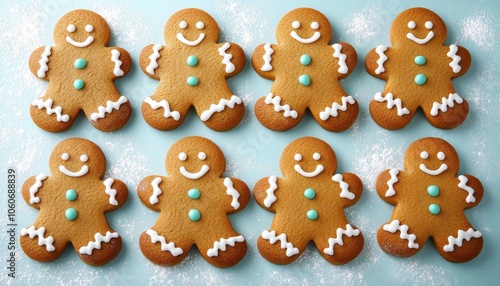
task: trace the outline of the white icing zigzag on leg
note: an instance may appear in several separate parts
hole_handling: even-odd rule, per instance
[[[352,96],[343,96],[341,100],[342,100],[342,105],[340,105],[336,102],[332,102],[332,107],[326,107],[325,110],[320,112],[320,116],[321,120],[325,121],[326,120],[331,116],[333,117],[337,117],[338,115],[338,111],[346,111],[347,109],[347,103],[352,104],[356,103]]]
[[[480,238],[482,235],[480,231],[475,231],[471,228],[470,227],[467,231],[459,230],[458,229],[458,234],[456,238],[452,236],[448,236],[448,244],[443,247],[444,252],[452,252],[454,249],[455,244],[456,246],[461,247],[463,243],[464,240],[469,241],[473,238]]]
[[[400,98],[398,98],[394,99],[394,95],[391,93],[387,93],[385,97],[384,96],[383,97],[381,92],[379,92],[375,94],[374,99],[375,100],[381,103],[386,101],[387,103],[387,109],[392,109],[395,105],[397,109],[397,114],[398,116],[402,116],[410,113],[408,109],[407,108],[402,106],[402,102]]]
[[[459,181],[458,187],[463,190],[468,192],[468,196],[466,198],[466,202],[469,203],[474,203],[476,200],[474,196],[474,189],[467,185],[468,179],[466,176],[462,175],[461,174],[458,178],[460,182]]]
[[[274,106],[274,110],[277,112],[284,111],[283,117],[288,117],[297,118],[298,116],[298,112],[292,109],[291,109],[289,104],[283,105],[281,105],[281,98],[280,96],[276,96],[274,97],[272,93],[270,93],[266,96],[265,101],[265,103],[269,105],[269,104],[273,104]]]
[[[351,225],[347,224],[345,230],[341,228],[337,228],[336,233],[336,238],[330,238],[328,239],[329,247],[324,249],[324,253],[330,255],[334,255],[334,248],[335,244],[341,245],[342,247],[344,243],[342,237],[344,235],[348,236],[346,237],[358,236],[360,233],[359,229],[353,229]]]
[[[116,196],[117,192],[116,189],[111,188],[112,184],[114,183],[114,179],[110,178],[108,178],[102,183],[105,185],[106,189],[105,188],[105,193],[109,195],[109,204],[114,205],[118,205],[118,201],[116,200]]]
[[[39,108],[37,109],[41,109],[45,108],[48,115],[56,114],[56,120],[59,122],[68,122],[70,118],[68,114],[62,114],[62,108],[61,106],[57,106],[54,108],[52,108],[53,103],[53,99],[48,99],[44,101],[43,99],[37,99],[32,102],[32,106],[35,106]]]
[[[96,249],[101,249],[102,242],[108,243],[110,242],[112,238],[116,238],[119,237],[119,233],[107,231],[105,236],[98,232],[94,236],[95,241],[91,241],[85,246],[80,247],[79,252],[81,254],[92,255],[93,250]]]
[[[24,236],[28,235],[32,239],[36,236],[38,236],[38,245],[41,246],[45,245],[46,246],[46,250],[49,252],[55,251],[55,248],[53,244],[54,240],[53,236],[44,237],[45,231],[45,227],[40,227],[37,231],[35,227],[36,226],[31,226],[28,228],[23,228],[21,231],[21,235]]]
[[[267,190],[266,188],[266,197],[264,200],[264,205],[269,208],[277,199],[275,195],[274,196],[274,191],[278,188],[277,183],[277,177],[275,176],[270,176],[268,180],[268,182],[270,186]]]
[[[206,121],[216,112],[220,112],[224,110],[226,106],[230,108],[234,108],[235,104],[241,104],[242,102],[241,98],[238,97],[234,95],[232,95],[230,99],[230,100],[225,99],[221,99],[218,104],[211,104],[209,109],[202,112],[200,116],[201,121]]]
[[[159,202],[158,197],[158,196],[162,194],[162,190],[159,188],[159,184],[163,181],[162,180],[160,177],[156,177],[151,183],[151,185],[153,188],[153,192],[149,199],[149,202],[153,205]]]
[[[396,193],[395,189],[394,188],[394,184],[398,182],[398,178],[397,177],[399,173],[399,170],[397,169],[390,169],[389,173],[391,177],[387,182],[388,189],[385,194],[386,197],[391,197],[395,195]]]
[[[239,235],[240,236],[231,237],[227,239],[223,238],[222,237],[219,241],[215,241],[214,244],[213,248],[211,248],[207,251],[207,255],[210,257],[218,256],[218,250],[225,251],[226,251],[226,246],[228,245],[232,247],[234,247],[236,242],[244,242],[245,240],[243,236]]]
[[[383,227],[384,230],[389,232],[392,233],[396,233],[399,229],[400,233],[400,238],[408,240],[408,248],[412,248],[417,249],[419,248],[419,244],[415,243],[416,238],[416,234],[409,234],[408,232],[409,226],[407,225],[400,225],[400,221],[398,220],[394,220],[389,224],[385,224]]]
[[[267,240],[272,244],[274,244],[279,240],[281,244],[281,248],[286,250],[286,254],[289,258],[290,257],[299,253],[299,249],[293,246],[292,242],[287,242],[286,235],[287,234],[283,233],[278,236],[276,236],[276,231],[274,231],[274,230],[270,232],[266,230],[264,230],[261,237]]]
[[[110,100],[107,101],[106,106],[107,107],[101,106],[98,107],[98,112],[92,113],[90,116],[91,119],[95,121],[98,119],[106,117],[106,113],[110,113],[114,110],[112,109],[118,110],[122,104],[126,103],[128,100],[125,96],[121,95],[118,101],[114,102]]]
[[[42,173],[35,177],[35,183],[29,188],[30,196],[30,202],[31,204],[40,203],[40,198],[36,196],[36,194],[43,183],[41,182],[47,179],[47,176]]]
[[[164,117],[167,118],[172,117],[177,122],[180,118],[180,113],[177,111],[171,111],[170,108],[169,103],[164,99],[159,102],[154,100],[150,97],[148,97],[143,101],[150,105],[150,107],[154,110],[159,109],[157,108],[163,107],[164,109]]]
[[[164,251],[168,251],[174,256],[178,256],[182,254],[183,254],[183,252],[182,248],[176,247],[173,241],[167,244],[165,237],[164,237],[160,235],[155,231],[151,229],[150,229],[145,232],[151,237],[151,241],[153,244],[159,242],[161,243],[161,250]]]
[[[447,112],[449,106],[450,108],[454,107],[454,103],[456,102],[459,104],[463,103],[463,99],[456,93],[452,94],[450,93],[448,97],[449,98],[443,97],[442,98],[442,103],[434,102],[432,108],[430,112],[430,115],[435,116],[437,116],[439,111],[443,112]]]

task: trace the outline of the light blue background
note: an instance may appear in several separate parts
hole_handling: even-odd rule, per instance
[[[0,231],[0,284],[117,284],[285,284],[385,284],[389,283],[461,285],[482,283],[491,284],[500,277],[499,221],[500,178],[498,174],[500,121],[499,117],[500,27],[500,5],[498,1],[402,1],[235,1],[151,1],[141,4],[136,1],[72,1],[68,0],[20,1],[2,1],[0,9],[0,123],[1,164]],[[165,174],[164,159],[166,152],[175,141],[190,135],[205,136],[217,143],[226,155],[228,175],[242,179],[251,187],[260,178],[271,175],[281,175],[278,165],[281,152],[288,143],[299,137],[311,135],[327,141],[335,150],[339,161],[339,172],[354,172],[360,176],[364,184],[364,194],[356,205],[346,210],[349,220],[361,229],[365,237],[365,247],[359,257],[347,265],[337,266],[326,263],[311,244],[298,261],[286,266],[273,265],[261,257],[256,247],[256,241],[261,232],[270,226],[273,214],[262,209],[252,200],[245,210],[230,217],[235,228],[246,236],[250,248],[243,261],[230,269],[218,269],[205,262],[195,249],[178,267],[163,267],[154,265],[143,256],[138,247],[138,236],[154,223],[158,214],[142,206],[136,194],[136,187],[141,178],[151,174]],[[121,253],[110,263],[102,267],[91,267],[82,262],[71,247],[53,263],[39,263],[28,258],[18,246],[16,279],[7,278],[7,241],[6,173],[9,167],[17,170],[18,186],[28,177],[42,172],[49,173],[48,156],[57,142],[70,137],[82,137],[92,140],[102,148],[107,158],[107,176],[121,179],[128,184],[130,196],[126,204],[120,209],[107,215],[110,225],[122,235],[124,243]],[[485,188],[484,200],[476,207],[465,212],[473,225],[483,233],[485,245],[482,252],[474,261],[462,264],[449,263],[440,257],[430,241],[415,257],[403,259],[386,255],[376,244],[376,230],[390,218],[393,207],[382,201],[374,190],[374,182],[378,173],[389,167],[403,168],[403,155],[407,146],[416,139],[429,136],[441,137],[454,145],[460,155],[461,163],[460,174],[471,173],[481,180]],[[333,41],[341,40],[353,44],[359,54],[358,68],[342,83],[346,90],[360,102],[360,115],[352,128],[340,134],[324,131],[308,114],[296,128],[284,133],[273,132],[263,127],[254,117],[253,106],[258,98],[268,93],[271,82],[258,76],[251,68],[250,55],[259,43],[276,43],[275,29],[280,18],[288,11],[306,5],[319,10],[327,16],[333,28]],[[221,41],[234,41],[244,48],[248,61],[244,71],[229,81],[232,90],[243,99],[246,105],[246,117],[237,128],[225,133],[214,132],[205,127],[192,111],[182,126],[175,131],[161,132],[148,126],[140,114],[140,105],[143,99],[154,92],[157,82],[145,76],[137,65],[140,50],[149,43],[164,43],[163,32],[165,22],[175,11],[188,7],[201,8],[213,16],[222,28]],[[39,129],[31,121],[28,108],[31,102],[44,93],[47,83],[37,79],[30,73],[27,63],[30,53],[39,46],[53,45],[52,33],[56,21],[67,12],[78,8],[90,9],[99,13],[108,21],[113,33],[111,45],[123,47],[131,53],[134,65],[128,76],[116,82],[118,88],[132,103],[134,113],[126,127],[114,133],[104,133],[97,130],[81,115],[69,131],[54,135]],[[379,44],[390,45],[388,34],[390,25],[395,16],[407,8],[416,6],[428,7],[438,13],[448,25],[448,44],[459,43],[472,53],[473,63],[468,73],[454,81],[456,89],[470,103],[470,113],[465,123],[453,130],[434,129],[419,113],[405,130],[386,131],[374,123],[369,114],[368,105],[375,92],[382,90],[384,82],[369,76],[364,70],[363,59],[369,50]],[[18,191],[17,198],[17,232],[34,221],[39,211],[26,205]]]

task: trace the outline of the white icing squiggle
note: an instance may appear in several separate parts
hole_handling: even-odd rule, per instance
[[[118,110],[122,104],[126,103],[128,100],[125,96],[121,95],[118,101],[114,102],[110,100],[107,101],[106,106],[107,107],[101,106],[98,107],[98,112],[92,113],[90,116],[91,119],[95,121],[98,119],[104,118],[106,115],[106,113],[110,113],[114,110]]]
[[[386,52],[388,48],[386,46],[380,45],[378,46],[377,46],[375,50],[379,57],[380,58],[376,61],[378,65],[377,69],[375,71],[376,74],[380,74],[384,72],[385,72],[384,64],[388,59],[387,55],[385,55],[385,51]]]
[[[474,189],[467,185],[468,179],[466,176],[462,175],[461,174],[458,178],[460,182],[459,181],[458,187],[463,190],[468,192],[468,196],[466,198],[466,202],[469,203],[474,203],[476,200],[474,196]]]
[[[270,43],[268,43],[264,45],[265,54],[263,56],[264,64],[261,68],[262,71],[271,71],[273,68],[271,64],[272,59],[271,55],[275,52],[274,51],[272,48]]]
[[[439,111],[443,112],[447,112],[449,106],[450,108],[454,107],[454,103],[457,102],[458,104],[462,104],[463,103],[463,99],[456,93],[452,94],[450,93],[448,97],[449,98],[443,97],[442,98],[442,103],[434,102],[431,110],[430,113],[433,116],[437,116]]]
[[[42,99],[37,99],[32,102],[32,106],[36,106],[39,110],[45,108],[47,112],[48,115],[56,114],[56,120],[59,122],[68,122],[70,118],[69,115],[65,114],[62,113],[62,108],[61,106],[57,106],[54,108],[52,108],[53,103],[53,99],[48,99],[45,101]]]
[[[229,194],[232,198],[231,206],[236,210],[237,209],[240,207],[240,202],[239,204],[238,199],[240,196],[239,192],[233,187],[233,182],[229,179],[231,178],[225,178],[224,181],[224,187],[225,185],[227,189],[226,192],[228,196]]]
[[[457,55],[458,48],[457,45],[452,44],[451,46],[450,44],[450,50],[447,54],[447,58],[448,57],[452,59],[452,62],[449,63],[449,65],[452,69],[454,73],[458,73],[461,71],[461,67],[459,63],[461,61],[461,57]]]
[[[293,246],[292,242],[287,242],[286,234],[284,233],[283,233],[278,236],[276,236],[276,231],[274,231],[274,230],[270,232],[266,230],[264,230],[261,237],[267,240],[272,244],[275,244],[279,239],[281,246],[282,249],[286,249],[286,254],[289,258],[290,257],[299,253],[299,249]]]
[[[119,58],[121,54],[120,54],[119,50],[113,49],[111,51],[111,61],[115,63],[114,67],[113,72],[115,76],[122,76],[124,75],[124,71],[121,68],[122,62]]]
[[[428,42],[434,37],[434,33],[431,31],[430,31],[425,38],[422,39],[417,37],[412,33],[408,33],[407,36],[407,38],[418,44],[423,45],[421,44],[425,44]]]
[[[41,54],[41,58],[38,62],[40,66],[40,67],[37,72],[38,77],[43,78],[46,76],[46,73],[49,69],[48,65],[49,59],[48,57],[51,55],[51,48],[50,46],[46,46],[43,53]]]
[[[209,109],[202,112],[199,118],[203,121],[207,121],[215,112],[219,112],[223,111],[226,107],[226,106],[230,108],[234,108],[235,104],[241,104],[242,102],[241,98],[238,97],[234,95],[232,95],[230,99],[230,100],[225,99],[221,99],[218,104],[211,104]]]
[[[36,194],[38,191],[41,186],[42,188],[42,180],[43,182],[46,178],[47,180],[47,176],[42,173],[35,177],[35,183],[29,188],[30,196],[30,202],[31,204],[38,203],[40,202],[40,198],[36,196]]]
[[[149,104],[153,110],[155,110],[161,107],[165,108],[164,109],[164,117],[167,118],[172,117],[177,122],[180,118],[180,113],[177,111],[171,111],[170,108],[169,103],[164,99],[159,102],[154,100],[150,97],[148,97],[143,101]]]
[[[269,105],[269,104],[273,104],[274,106],[274,110],[277,112],[284,111],[283,117],[288,117],[297,118],[298,116],[298,112],[292,109],[291,109],[289,104],[281,105],[281,98],[280,96],[276,96],[274,97],[272,93],[270,93],[266,96],[265,101],[265,103]]]
[[[210,169],[208,165],[203,165],[200,170],[196,173],[192,173],[186,170],[184,166],[181,166],[180,169],[180,173],[185,177],[193,180],[198,179],[205,175],[209,170]]]
[[[342,237],[344,235],[348,237],[357,236],[361,233],[359,229],[353,229],[353,227],[349,224],[347,224],[345,230],[341,228],[337,228],[336,233],[336,238],[329,238],[328,240],[329,246],[323,250],[325,254],[332,255],[330,256],[334,255],[334,246],[337,244],[341,246],[343,246],[344,243]]]
[[[46,250],[49,252],[55,251],[55,248],[53,244],[54,240],[53,236],[44,237],[45,231],[45,227],[41,227],[37,230],[35,226],[31,226],[28,228],[23,228],[21,231],[21,235],[24,236],[28,235],[32,239],[36,236],[38,236],[38,245],[41,246],[45,245],[46,246]]]
[[[226,246],[228,245],[232,247],[234,247],[236,242],[244,242],[245,240],[243,236],[239,235],[240,236],[231,237],[227,239],[223,238],[222,237],[219,241],[215,241],[214,244],[213,248],[211,248],[207,251],[207,255],[210,257],[218,256],[218,252],[219,250],[224,251],[226,251]]]
[[[160,58],[160,54],[159,52],[163,47],[163,46],[159,44],[155,44],[152,48],[153,49],[153,53],[149,56],[150,62],[148,66],[147,65],[146,70],[149,74],[153,75],[155,74],[155,70],[158,66],[157,60]]]
[[[178,256],[182,254],[183,254],[183,252],[182,248],[176,247],[173,241],[167,244],[165,237],[164,237],[160,235],[155,231],[151,229],[150,229],[145,232],[151,237],[151,241],[154,245],[154,243],[159,242],[161,243],[161,250],[164,251],[168,251],[174,256]]]
[[[105,185],[106,189],[105,188],[105,193],[109,195],[109,204],[114,205],[118,205],[118,201],[116,199],[117,190],[112,188],[111,187],[114,182],[114,179],[110,178],[108,178],[102,183]]]
[[[278,188],[277,183],[277,177],[275,176],[270,176],[268,180],[268,182],[270,186],[267,190],[266,188],[266,197],[264,200],[264,205],[269,208],[277,199],[275,195],[274,196],[274,191]]]
[[[398,182],[398,178],[397,177],[399,173],[399,170],[397,169],[390,169],[389,173],[391,177],[387,182],[388,189],[385,194],[386,197],[391,197],[395,195],[396,193],[395,189],[394,188],[394,184]]]
[[[346,63],[347,55],[346,55],[341,52],[342,48],[342,45],[337,43],[335,44],[332,45],[332,46],[334,50],[333,57],[334,57],[338,59],[339,69],[338,67],[338,72],[342,74],[347,74],[348,70],[348,67]]]
[[[340,174],[335,174],[332,178],[333,181],[339,183],[341,190],[340,197],[350,199],[348,200],[352,200],[355,198],[355,194],[349,191],[349,185],[345,182],[343,180],[343,176]]]
[[[112,238],[116,238],[120,236],[117,232],[113,232],[107,231],[105,236],[98,232],[94,236],[95,241],[91,241],[85,246],[80,247],[79,252],[81,254],[92,255],[93,250],[96,249],[101,249],[102,243],[108,243],[110,242]]]
[[[399,229],[400,233],[400,238],[403,239],[408,240],[408,248],[412,248],[417,249],[419,248],[419,244],[415,243],[416,238],[416,234],[409,234],[408,232],[409,226],[407,225],[400,225],[400,221],[398,220],[394,220],[389,224],[385,224],[383,227],[384,230],[389,232],[392,233],[396,233]]]
[[[235,69],[235,65],[231,62],[232,56],[233,58],[232,54],[229,54],[225,52],[230,48],[230,44],[229,43],[225,43],[223,46],[218,49],[219,55],[223,57],[223,59],[221,63],[226,65],[225,71],[226,73],[230,73],[234,71]]]
[[[482,237],[482,235],[480,231],[474,231],[472,227],[467,230],[468,231],[458,230],[458,234],[456,238],[452,236],[448,236],[448,244],[443,247],[444,252],[451,252],[454,250],[454,246],[462,247],[463,242],[464,240],[469,241],[473,238],[478,238]]]
[[[153,188],[153,192],[149,199],[149,202],[153,205],[157,203],[158,203],[158,196],[162,194],[162,190],[159,188],[159,184],[163,181],[162,180],[160,177],[156,177],[156,178],[152,180],[151,185]]]
[[[405,107],[403,107],[401,99],[399,98],[394,99],[394,95],[391,93],[387,93],[385,97],[384,96],[383,97],[381,92],[377,92],[374,97],[374,101],[375,100],[381,103],[386,101],[387,103],[387,109],[392,109],[395,105],[397,109],[397,114],[398,116],[402,116],[410,113],[408,109]]]
[[[325,110],[320,112],[320,119],[324,121],[328,119],[330,116],[335,117],[339,116],[338,115],[338,111],[346,111],[347,109],[347,103],[352,104],[356,103],[352,96],[348,95],[350,96],[343,96],[341,100],[342,100],[342,105],[338,104],[337,102],[333,102],[331,108],[326,106]]]

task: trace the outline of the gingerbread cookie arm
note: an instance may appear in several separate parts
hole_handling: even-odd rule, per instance
[[[467,72],[471,64],[471,56],[468,50],[460,46],[456,45],[450,45],[448,51],[446,55],[449,59],[449,62],[451,77],[453,79],[463,75]]]
[[[130,55],[127,51],[122,48],[118,47],[112,47],[107,49],[109,53],[108,55],[110,60],[109,64],[111,65],[112,79],[120,78],[128,74],[131,67],[132,60]]]
[[[217,50],[221,59],[221,63],[225,72],[225,78],[229,78],[234,76],[238,74],[244,68],[246,60],[244,52],[242,48],[238,45],[234,43],[230,42],[225,42],[227,43],[219,44]]]
[[[398,192],[396,188],[398,182],[401,175],[401,171],[397,169],[389,169],[384,171],[377,177],[376,186],[377,192],[380,197],[386,202],[395,206],[397,201],[398,196]]]
[[[41,196],[40,191],[46,181],[44,181],[48,178],[45,174],[41,173],[39,175],[30,177],[23,183],[21,192],[24,199],[27,204],[37,209],[40,209],[39,203],[41,202]]]
[[[262,44],[258,46],[254,51],[252,55],[252,65],[255,71],[261,76],[267,79],[274,80],[275,78],[275,71],[273,65],[273,59],[274,49],[274,45],[267,43],[269,44]]]
[[[388,80],[388,74],[386,71],[385,63],[390,59],[388,55],[390,48],[382,45],[378,45],[375,49],[370,50],[365,59],[365,68],[368,73],[373,76],[384,80]]]
[[[142,49],[140,54],[139,61],[140,66],[142,70],[145,74],[151,78],[156,80],[160,80],[159,74],[157,70],[159,67],[159,62],[162,55],[163,46],[159,44],[151,44]]]
[[[250,198],[250,192],[248,186],[242,181],[238,179],[234,178],[224,178],[223,182],[226,189],[226,194],[228,195],[228,199],[229,203],[227,204],[228,208],[228,214],[235,213],[245,208]]]
[[[40,79],[48,81],[50,78],[49,65],[50,61],[50,57],[52,54],[52,46],[43,46],[45,47],[40,47],[33,52],[30,56],[29,61],[29,66],[30,70],[34,75]]]
[[[458,187],[462,193],[460,197],[464,198],[462,202],[464,205],[464,209],[472,208],[478,204],[482,200],[484,193],[484,189],[482,183],[475,177],[471,175],[459,175],[458,178]]]
[[[350,75],[352,71],[353,71],[357,64],[357,55],[356,50],[349,44],[344,42],[340,42],[332,45],[334,51],[333,56],[336,60],[338,67],[338,79],[343,79]]]
[[[360,198],[362,193],[363,187],[362,183],[359,177],[352,173],[344,173],[342,174],[337,174],[332,177],[332,180],[337,183],[336,189],[340,190],[339,196],[342,198],[343,204],[344,207],[348,207],[354,205]]]
[[[109,198],[104,211],[107,212],[115,210],[121,207],[126,201],[128,197],[128,188],[125,183],[117,179],[107,178],[103,183],[105,189],[104,192]]]
[[[259,180],[255,185],[253,189],[253,195],[259,205],[263,208],[267,210],[272,212],[276,212],[274,205],[277,199],[275,192],[278,188],[278,180],[276,176],[271,176]]]
[[[142,179],[137,188],[137,193],[141,201],[145,206],[154,211],[160,212],[160,206],[163,204],[160,200],[164,197],[160,195],[164,192],[163,191],[160,185],[162,182],[166,181],[166,178],[161,176],[149,176],[143,179]]]

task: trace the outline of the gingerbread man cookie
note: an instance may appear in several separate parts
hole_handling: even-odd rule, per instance
[[[174,265],[181,262],[195,243],[203,258],[213,265],[219,267],[230,267],[239,262],[246,254],[247,246],[244,236],[236,232],[232,227],[227,215],[240,211],[247,205],[250,197],[249,189],[245,183],[235,178],[221,178],[225,168],[225,159],[223,153],[215,143],[203,137],[187,137],[176,142],[169,150],[166,157],[166,169],[169,177],[155,175],[144,178],[138,186],[138,195],[144,205],[153,210],[161,213],[155,225],[140,235],[140,246],[143,253],[148,259],[155,263],[165,265]]]
[[[268,260],[277,264],[287,264],[292,262],[300,256],[310,241],[314,242],[321,255],[329,262],[335,264],[344,264],[354,259],[362,250],[364,243],[364,238],[359,229],[349,223],[342,209],[353,205],[358,201],[362,193],[362,183],[356,175],[351,173],[335,174],[337,163],[335,153],[327,143],[319,139],[311,137],[303,137],[292,142],[284,149],[280,162],[280,167],[285,177],[281,178],[274,176],[267,177],[258,181],[253,189],[254,196],[260,206],[276,214],[270,229],[263,231],[258,240],[258,247],[261,254]]]
[[[155,44],[146,46],[140,54],[140,65],[145,74],[152,78],[160,81],[156,92],[151,96],[146,98],[142,105],[142,113],[144,118],[152,127],[162,130],[173,130],[182,124],[190,107],[194,106],[196,112],[204,124],[215,131],[225,131],[233,128],[240,122],[244,114],[244,106],[241,98],[233,94],[226,83],[226,79],[236,75],[242,70],[245,64],[245,56],[241,47],[231,42],[217,43],[220,31],[217,23],[210,15],[199,9],[190,8],[178,11],[166,23],[164,33],[166,45]]]
[[[393,130],[404,128],[412,119],[418,108],[422,109],[428,121],[435,127],[446,129],[456,127],[462,123],[467,116],[469,108],[468,102],[457,94],[451,80],[465,74],[471,65],[471,56],[465,48],[457,45],[444,46],[447,35],[446,25],[438,15],[426,8],[413,8],[403,12],[397,17],[392,25],[390,37],[393,47],[388,47],[381,45],[370,51],[366,57],[365,62],[366,70],[373,76],[387,81],[384,90],[375,94],[374,98],[370,103],[370,113],[376,123],[385,128]]]
[[[22,195],[27,204],[41,211],[32,226],[21,229],[20,244],[24,252],[31,258],[38,261],[51,261],[57,259],[64,251],[67,245],[71,243],[80,257],[85,263],[96,266],[105,264],[113,259],[121,250],[122,240],[118,233],[111,229],[104,214],[117,209],[124,204],[128,196],[127,186],[121,180],[109,178],[103,181],[101,179],[105,173],[106,163],[104,155],[100,148],[92,142],[81,138],[70,138],[61,142],[55,147],[50,156],[49,166],[52,175],[48,176],[42,173],[26,180],[22,187]]]
[[[341,42],[330,45],[332,30],[328,20],[321,12],[308,8],[299,8],[288,13],[280,20],[276,32],[278,44],[262,44],[257,47],[252,56],[252,66],[260,76],[274,81],[269,94],[256,102],[255,109],[256,116],[261,123],[268,128],[277,131],[289,130],[300,122],[308,107],[317,122],[326,130],[338,132],[348,129],[354,122],[358,114],[359,106],[352,96],[347,95],[338,81],[348,76],[356,66],[357,58],[355,49],[349,44]]]
[[[378,176],[376,186],[379,196],[385,201],[396,206],[389,222],[385,224],[379,229],[377,237],[380,245],[385,252],[393,255],[407,257],[415,254],[422,249],[428,238],[432,238],[438,252],[447,260],[453,262],[466,262],[477,256],[482,249],[483,241],[481,232],[473,228],[465,215],[464,210],[476,206],[481,200],[484,193],[482,184],[478,179],[470,175],[457,175],[459,168],[459,157],[454,148],[447,142],[438,138],[423,138],[412,143],[407,149],[404,160],[405,171],[394,169],[386,170]]]
[[[131,109],[130,103],[126,97],[120,95],[114,85],[113,81],[128,74],[131,64],[131,57],[124,49],[117,47],[107,47],[110,39],[110,30],[108,24],[100,15],[88,10],[75,10],[64,15],[55,25],[54,36],[55,46],[47,46],[36,49],[31,55],[29,61],[29,67],[33,74],[39,78],[50,82],[44,96],[32,102],[30,109],[31,116],[36,125],[47,131],[54,132],[59,132],[69,129],[74,122],[80,110],[83,111],[94,127],[103,131],[114,131],[125,125],[130,117]]]

